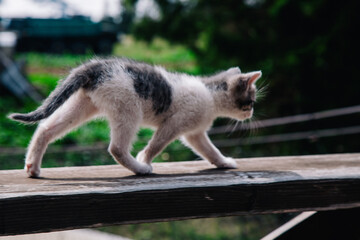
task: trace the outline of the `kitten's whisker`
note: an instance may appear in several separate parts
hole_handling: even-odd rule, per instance
[[[226,126],[226,132],[230,132],[231,126],[232,126],[234,121],[236,121],[234,119],[230,119],[228,122],[228,124]]]
[[[253,116],[251,123],[251,134],[253,135],[258,133],[260,128],[262,128],[261,123],[262,122],[258,120],[256,116]]]
[[[268,92],[269,84],[267,84],[263,82],[262,81],[259,85],[258,83],[256,94],[256,102],[260,101],[266,96]]]
[[[235,123],[234,126],[230,132],[229,132],[228,136],[233,133],[236,129],[239,123],[239,121],[235,120],[234,119]]]

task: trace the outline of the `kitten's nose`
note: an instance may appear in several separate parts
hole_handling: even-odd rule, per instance
[[[245,111],[250,111],[252,108],[253,110],[254,102],[251,102],[242,107],[242,110]]]

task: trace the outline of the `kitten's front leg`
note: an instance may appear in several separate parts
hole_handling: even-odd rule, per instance
[[[136,157],[137,161],[148,164],[152,164],[151,163],[154,157],[160,153],[167,145],[177,137],[177,133],[174,129],[167,126],[163,126],[156,131],[148,144],[142,151],[138,153]]]
[[[205,132],[201,132],[199,133],[195,133],[187,134],[185,137],[185,144],[187,144],[192,148],[194,152],[206,159],[211,163],[218,167],[219,168],[236,168],[237,166],[235,161],[231,158],[224,157],[218,149],[214,146]]]

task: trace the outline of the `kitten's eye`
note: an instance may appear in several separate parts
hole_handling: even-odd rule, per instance
[[[245,111],[249,111],[253,108],[255,101],[253,100],[248,100],[242,101],[244,100],[240,100],[236,102],[237,105],[240,110]]]
[[[245,107],[246,106],[250,106],[253,107],[254,103],[254,101],[252,100],[251,100],[244,102]]]

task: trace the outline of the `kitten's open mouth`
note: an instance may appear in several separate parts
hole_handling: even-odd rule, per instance
[[[250,110],[244,111],[244,118],[247,119],[251,118],[253,114],[253,108]]]

